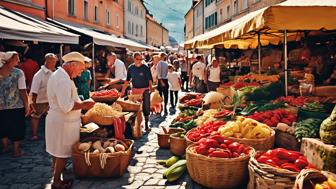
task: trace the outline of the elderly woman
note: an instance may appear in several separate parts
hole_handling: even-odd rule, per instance
[[[54,157],[54,178],[52,188],[70,188],[72,183],[71,181],[61,180],[61,174],[65,167],[67,158],[71,157],[71,148],[73,144],[79,141],[81,119],[80,118],[82,109],[87,110],[93,107],[94,102],[88,101],[83,102],[79,99],[75,85],[72,79],[81,75],[81,73],[85,70],[84,57],[83,55],[77,52],[72,52],[63,56],[64,64],[50,76],[47,88],[48,99],[50,108],[46,120],[46,151]]]
[[[23,152],[20,148],[20,141],[24,139],[25,133],[25,115],[27,115],[31,112],[28,103],[28,98],[24,74],[22,70],[15,68],[19,62],[19,57],[18,52],[12,51],[10,52],[0,52],[0,118],[1,122],[0,131],[0,136],[2,139],[3,152],[7,152],[8,143],[8,139],[13,140],[13,145],[14,157],[17,157],[23,155]]]

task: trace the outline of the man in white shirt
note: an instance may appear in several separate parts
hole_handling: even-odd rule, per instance
[[[106,76],[106,78],[109,78],[111,74],[114,74],[114,78],[117,79],[125,81],[127,76],[127,71],[124,62],[117,58],[116,54],[112,52],[109,52],[107,55],[107,62],[108,70]]]
[[[192,64],[192,69],[189,80],[190,81],[190,85],[192,85],[192,80],[194,83],[194,87],[195,85],[196,92],[202,93],[206,92],[205,87],[204,81],[205,75],[205,70],[206,66],[205,63],[202,62],[202,57],[200,56],[198,56],[196,57],[197,61],[193,66]]]
[[[31,87],[30,94],[32,98],[32,102],[31,106],[33,111],[31,123],[32,129],[32,135],[31,140],[34,141],[39,139],[38,134],[38,132],[39,122],[42,115],[47,113],[49,107],[47,95],[47,84],[50,76],[55,68],[55,66],[57,62],[57,57],[54,53],[49,53],[45,55],[45,62],[44,64],[39,71],[35,74],[33,78]]]

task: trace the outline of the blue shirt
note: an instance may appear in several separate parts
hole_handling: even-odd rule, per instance
[[[165,61],[160,61],[157,66],[158,79],[168,79],[168,63]]]
[[[148,88],[149,86],[149,81],[153,81],[150,69],[145,65],[143,64],[139,67],[138,67],[133,64],[131,64],[128,69],[127,72],[127,81],[131,81],[132,83],[132,87],[135,88]]]

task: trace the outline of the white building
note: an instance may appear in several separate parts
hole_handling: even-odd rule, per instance
[[[124,14],[124,30],[125,36],[131,39],[144,43],[146,43],[146,9],[144,5],[142,0],[125,0],[124,9],[125,9]]]
[[[193,13],[194,18],[193,22],[195,23],[193,25],[194,29],[194,36],[196,36],[204,33],[204,5],[203,0],[201,0],[196,3],[194,7],[194,15]]]
[[[217,26],[217,17],[218,19],[217,13],[216,0],[203,0],[204,2],[204,28],[205,32],[210,30]]]

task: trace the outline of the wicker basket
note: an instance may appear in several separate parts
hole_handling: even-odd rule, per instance
[[[258,150],[265,151],[273,148],[274,147],[275,137],[275,132],[272,128],[272,132],[271,136],[263,139],[250,139],[240,138],[228,137],[230,140],[238,142],[242,144],[247,145],[252,147],[256,150]]]
[[[85,158],[85,153],[78,150],[79,143],[74,144],[72,147],[72,152],[73,168],[76,178],[86,178],[99,177],[103,178],[112,177],[119,177],[123,175],[126,171],[130,160],[132,156],[132,150],[134,141],[130,140],[126,140],[124,141],[130,145],[126,152],[120,152],[112,153],[108,154],[108,156],[106,160],[106,164],[104,168],[101,167],[100,160],[100,154],[89,154],[91,166],[87,165]]]
[[[97,124],[101,126],[109,126],[113,125],[113,123],[116,118],[113,116],[87,116],[83,115],[81,118],[82,120],[82,124],[84,124],[84,125],[92,122]],[[123,113],[122,115],[124,115]]]
[[[170,135],[170,150],[172,154],[179,156],[183,156],[185,153],[187,145],[186,140],[187,139],[175,136],[179,133],[175,133]]]
[[[314,184],[318,183],[322,183],[322,182],[327,180],[327,177],[321,172],[317,170],[309,169],[305,169],[300,172],[296,178],[294,188],[292,189],[314,189]]]
[[[120,96],[114,97],[103,97],[91,96],[92,99],[96,102],[104,102],[109,104],[113,104],[119,97]]]
[[[258,152],[251,156],[248,166],[249,174],[249,178],[248,189],[292,189],[294,185],[295,181],[295,179],[298,174],[297,172],[293,172],[285,169],[281,169],[270,166],[266,164],[261,164],[257,162],[256,157],[258,157],[259,156],[261,152]]]
[[[126,112],[137,112],[141,110],[141,103],[137,103],[130,101],[118,100],[114,103],[121,105],[123,111]]]
[[[168,133],[167,134],[163,133],[157,133],[158,141],[158,145],[159,143],[160,148],[170,148],[170,143],[169,138],[171,133],[172,134],[180,132],[185,132],[185,130],[181,128],[173,128],[169,127],[168,129]]]
[[[231,188],[235,188],[242,184],[245,179],[247,179],[247,167],[250,156],[245,156],[231,159],[221,158],[212,158],[202,155],[195,153],[195,149],[194,149],[196,145],[191,145],[187,147],[186,152],[187,167],[190,177],[196,182],[207,187],[212,188],[219,188],[224,189]]]

